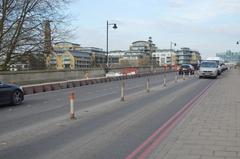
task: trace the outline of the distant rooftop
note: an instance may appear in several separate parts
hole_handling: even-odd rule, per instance
[[[67,44],[76,45],[80,46],[80,44],[68,42],[66,42],[62,41],[64,42],[59,42],[55,43],[55,45],[62,44]]]
[[[69,50],[70,53],[75,57],[85,57],[89,58],[90,56],[88,52],[84,52],[76,50]]]

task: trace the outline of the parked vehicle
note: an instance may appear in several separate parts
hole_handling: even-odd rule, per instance
[[[222,72],[228,70],[228,66],[224,63],[222,63],[221,66]]]
[[[0,80],[0,103],[1,105],[4,104],[18,105],[22,103],[24,99],[24,94],[22,88],[16,85],[2,83]]]
[[[218,74],[218,70],[219,72],[218,68],[219,64],[218,66],[217,62],[213,61],[203,61],[202,63],[201,61],[199,72],[199,78],[206,77],[210,77],[217,78]]]
[[[188,64],[182,64],[180,68],[179,69],[179,75],[185,74],[189,74],[189,72],[192,76],[194,73],[194,67],[192,65]]]

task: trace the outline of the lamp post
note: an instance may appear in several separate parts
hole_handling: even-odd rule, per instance
[[[235,44],[239,45],[240,43],[240,41],[236,41],[238,42]],[[239,69],[239,62],[237,64]],[[231,67],[230,68],[231,70]]]
[[[171,67],[173,64],[173,56],[171,52],[173,50],[173,46],[174,46],[178,45],[176,43],[171,41],[170,43],[170,47],[171,59]]]
[[[109,26],[113,26],[113,29],[117,29],[117,24],[115,23],[109,23],[107,20],[107,24],[106,37],[106,54],[107,52],[106,61],[106,65],[105,72],[108,73],[109,69],[109,58],[108,43],[108,38]]]
[[[148,39],[149,44],[150,56],[150,61],[151,69],[151,73],[153,70],[153,65],[152,52],[152,37],[149,37],[149,41]]]
[[[178,45],[174,42],[170,42],[170,49],[172,50],[174,44],[174,46]]]

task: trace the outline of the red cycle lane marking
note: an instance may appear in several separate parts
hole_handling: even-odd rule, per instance
[[[160,135],[150,146],[146,148],[142,154],[137,158],[139,159],[143,159],[147,158],[152,151],[157,147],[164,138],[168,136],[168,135],[171,131],[185,116],[190,111],[193,106],[193,104],[197,102],[197,100],[201,98],[207,91],[213,83],[212,81],[201,93],[196,96],[184,106],[186,108],[181,109],[179,114],[175,116],[171,123],[165,128],[163,130]]]
[[[198,99],[203,96],[210,87],[214,82],[211,82],[209,85],[196,96],[186,104],[185,103],[184,107],[180,110],[166,122],[149,137],[138,147],[129,155],[124,159],[132,159],[136,158],[140,159],[144,159],[149,156],[149,155],[160,143],[171,131],[183,118],[190,110],[191,106],[193,106],[193,104],[197,102]],[[153,139],[157,137],[157,138],[154,142]],[[148,147],[146,146],[149,145]],[[140,152],[143,151],[142,153]],[[144,149],[145,147],[145,151]],[[140,157],[137,157],[138,156]]]

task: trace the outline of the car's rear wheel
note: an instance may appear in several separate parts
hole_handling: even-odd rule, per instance
[[[24,97],[23,96],[23,92],[19,90],[15,90],[12,95],[12,99],[11,103],[14,105],[18,105],[22,103]]]

